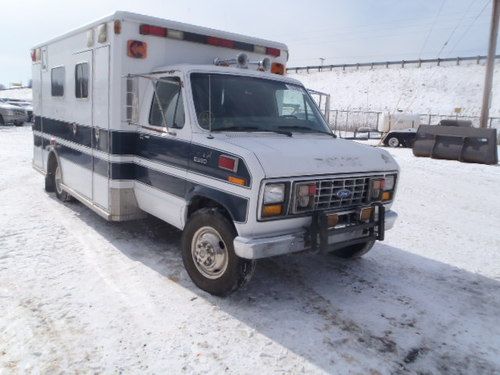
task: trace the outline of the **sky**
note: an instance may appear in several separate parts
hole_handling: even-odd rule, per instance
[[[492,0],[309,0],[305,1],[291,0],[255,2],[235,0],[84,0],[18,0],[14,1],[0,0],[0,83],[8,87],[13,82],[27,83],[31,75],[30,47],[119,10],[125,10],[282,42],[288,45],[290,53],[289,66],[319,65],[324,57],[324,64],[349,63],[424,58],[485,55],[487,51]]]

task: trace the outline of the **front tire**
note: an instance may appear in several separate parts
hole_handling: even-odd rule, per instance
[[[359,258],[371,250],[375,243],[375,241],[369,241],[363,243],[349,246],[335,250],[329,253],[337,257],[345,259],[354,259]]]
[[[233,242],[236,232],[230,220],[226,218],[220,210],[215,208],[205,208],[194,213],[185,226],[182,237],[182,255],[185,268],[192,281],[201,289],[216,296],[225,296],[237,290],[250,280],[255,267],[255,261],[244,259],[237,256],[234,251]]]

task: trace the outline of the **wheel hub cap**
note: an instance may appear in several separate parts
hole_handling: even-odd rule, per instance
[[[194,234],[191,248],[193,260],[197,268],[205,277],[213,279],[220,277],[225,271],[227,267],[228,259],[227,248],[219,233],[214,228],[208,227],[201,228]]]

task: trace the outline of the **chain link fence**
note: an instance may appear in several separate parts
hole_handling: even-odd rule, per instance
[[[337,132],[355,132],[361,130],[370,129],[374,131],[378,129],[379,124],[382,120],[383,112],[373,111],[345,110],[330,110],[329,122],[332,129]],[[471,121],[473,127],[479,127],[480,116],[449,115],[437,114],[420,114],[421,124],[430,125],[436,125],[442,120],[446,119],[463,120],[467,120]],[[488,124],[488,128],[493,128],[500,129],[500,117],[489,117]]]

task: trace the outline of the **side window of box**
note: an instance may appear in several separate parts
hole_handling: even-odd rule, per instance
[[[88,63],[80,63],[75,66],[75,98],[88,98],[88,91],[89,71],[89,67]]]
[[[56,67],[51,70],[51,95],[56,97],[60,97],[64,96],[65,71],[65,67]]]
[[[164,118],[168,128],[181,128],[184,126],[185,118],[180,78],[168,78],[163,78],[156,83],[156,94],[153,95],[149,118],[149,124],[156,126],[164,126]]]

